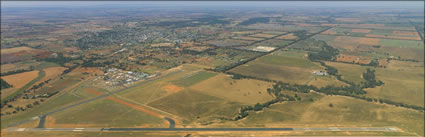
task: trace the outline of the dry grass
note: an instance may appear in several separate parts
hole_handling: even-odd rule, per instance
[[[296,37],[294,33],[290,33],[279,37],[276,38],[278,39],[291,40],[293,40],[298,38],[297,35]]]
[[[352,32],[363,33],[368,33],[372,30],[366,29],[352,29]]]
[[[255,41],[264,40],[261,38],[247,37],[239,37],[241,38],[237,38],[243,40]]]
[[[47,68],[43,70],[46,72],[44,77],[37,83],[36,84],[40,83],[41,82],[45,81],[49,79],[52,79],[61,74],[62,74],[63,71],[67,69],[68,68],[60,67],[50,67],[52,68]]]
[[[275,36],[277,35],[265,34],[253,34],[255,35],[251,35],[249,36],[255,37],[266,38],[270,38]]]
[[[380,43],[380,39],[372,38],[360,38],[358,42],[361,44],[370,45],[379,45]]]
[[[408,35],[412,36],[410,35],[416,36],[419,34],[417,32],[409,31],[392,31],[392,34],[395,35],[407,35],[410,36]]]
[[[18,52],[25,51],[29,51],[36,50],[29,47],[14,47],[16,48],[11,48],[3,49],[2,47],[1,52],[1,54],[6,54]]]
[[[12,85],[13,85],[14,88],[20,88],[22,87],[29,82],[37,77],[39,71],[32,71],[28,72],[25,72],[17,74],[5,76],[1,78],[4,80],[8,83]]]
[[[338,34],[336,32],[330,29],[328,30],[327,30],[321,33],[322,34],[331,35]]]
[[[271,100],[273,98],[267,93],[266,89],[271,87],[272,83],[265,82],[257,80],[248,79],[234,80],[229,76],[224,74],[219,74],[214,77],[201,82],[194,85],[190,87],[190,88],[204,93],[222,98],[228,99],[230,101],[234,101],[246,104],[254,104],[263,102]]]

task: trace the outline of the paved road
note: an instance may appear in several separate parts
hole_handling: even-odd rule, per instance
[[[174,128],[175,126],[175,121],[173,119],[166,117],[163,118],[166,119],[170,124],[169,128]]]
[[[330,127],[328,128],[9,128],[5,130],[8,131],[14,132],[27,131],[372,131],[393,132],[398,132],[400,131],[396,128],[386,127],[367,127],[347,128]]]
[[[35,120],[40,118],[40,123],[39,123],[38,127],[44,127],[44,121],[43,117],[45,118],[46,116],[59,112],[72,108],[77,106],[91,102],[96,100],[104,98],[117,93],[127,90],[127,89],[142,85],[150,81],[151,81],[167,76],[171,74],[174,74],[181,71],[182,70],[178,70],[178,71],[168,73],[168,74],[161,76],[149,79],[148,79],[137,84],[129,87],[105,94],[89,99],[81,102],[64,107],[50,112],[44,114],[30,119],[20,121],[13,124],[8,125],[8,127],[13,127],[30,121]]]

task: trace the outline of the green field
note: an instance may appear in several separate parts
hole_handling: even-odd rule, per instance
[[[175,83],[178,85],[183,86],[185,87],[190,86],[197,83],[212,77],[216,75],[217,75],[217,73],[204,71],[199,71],[201,72],[195,72],[197,73],[187,77],[184,77],[179,79],[174,82]]]
[[[256,60],[240,66],[230,70],[232,72],[255,77],[281,81],[286,82],[292,83],[305,84],[313,78],[312,72],[314,71],[323,70],[323,68],[318,64],[312,62],[304,58],[305,52],[298,51],[294,50],[288,51],[278,51],[270,55],[264,56]]]
[[[354,64],[339,63],[333,62],[325,62],[327,66],[328,65],[334,67],[337,69],[339,74],[342,75],[342,78],[349,81],[357,83],[360,83],[364,81],[364,80],[361,76],[362,73],[365,72],[367,67],[362,66]]]
[[[404,48],[413,48],[418,50],[422,50],[424,49],[424,45],[423,41],[406,40],[402,40],[388,39],[381,39],[380,41],[380,45],[385,46],[393,47]]]

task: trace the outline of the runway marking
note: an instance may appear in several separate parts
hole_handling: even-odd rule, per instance
[[[85,129],[83,128],[74,128],[77,129]]]
[[[71,130],[74,131],[78,131],[79,132],[84,130]]]
[[[24,131],[26,129],[24,128],[21,128],[17,129],[17,131]]]

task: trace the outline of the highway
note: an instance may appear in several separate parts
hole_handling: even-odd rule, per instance
[[[76,132],[89,131],[95,131],[99,132],[108,131],[370,131],[393,132],[398,132],[400,131],[396,128],[388,127],[364,127],[342,128],[338,127],[318,128],[252,128],[246,127],[248,128],[9,128],[5,130],[8,131],[12,132],[31,131],[72,131]]]

